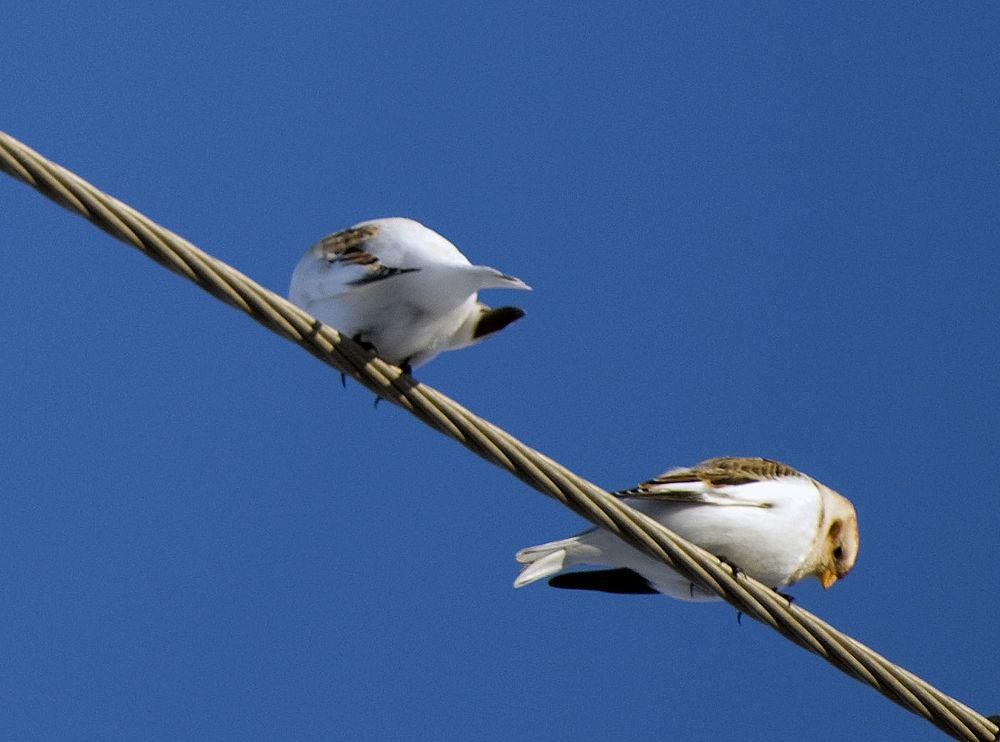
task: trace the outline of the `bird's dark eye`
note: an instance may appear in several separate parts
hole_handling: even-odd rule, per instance
[[[843,556],[843,548],[839,546],[833,550],[833,555],[836,560],[842,560]]]

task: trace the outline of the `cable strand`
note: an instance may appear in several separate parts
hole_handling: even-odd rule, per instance
[[[728,565],[549,458],[430,387],[420,383],[236,270],[4,133],[0,131],[0,168],[70,211],[79,214],[115,238],[134,247],[169,270],[192,281],[216,298],[242,311],[273,332],[297,344],[323,362],[348,375],[374,393],[404,409],[489,462],[508,471],[533,488],[561,502],[596,525],[605,528],[653,558],[664,562],[692,581],[718,594],[741,612],[765,624],[847,674],[867,684],[901,707],[921,716],[954,738],[984,742],[998,740],[998,724],[832,627],[798,605],[790,605],[768,587],[744,574],[734,575]]]

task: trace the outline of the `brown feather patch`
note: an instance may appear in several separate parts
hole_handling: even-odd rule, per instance
[[[668,483],[679,483],[700,481],[710,485],[728,485],[743,484],[777,479],[782,477],[801,476],[794,468],[773,460],[756,457],[719,457],[704,461],[689,469],[671,470],[640,486]]]
[[[772,480],[784,477],[804,476],[792,467],[773,460],[756,457],[719,457],[703,461],[693,467],[672,469],[633,488],[613,493],[623,497],[660,497],[681,501],[689,499],[694,502],[698,501],[703,495],[697,492],[686,492],[673,490],[662,493],[656,493],[656,486],[668,484],[698,483],[713,487],[746,484]]]
[[[374,225],[364,225],[359,227],[351,227],[326,236],[319,241],[325,259],[329,261],[339,260],[347,263],[364,265],[376,262],[378,259],[364,251],[362,247],[363,243],[378,232],[378,227]]]

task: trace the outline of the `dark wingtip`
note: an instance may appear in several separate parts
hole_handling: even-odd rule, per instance
[[[483,312],[473,331],[473,338],[478,339],[497,332],[525,315],[525,311],[517,307],[502,307],[493,309],[488,309]]]
[[[628,568],[617,569],[570,572],[554,576],[547,581],[549,585],[556,588],[586,590],[618,594],[653,594],[658,593],[643,576]]]

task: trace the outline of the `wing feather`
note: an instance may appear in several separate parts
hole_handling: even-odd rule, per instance
[[[776,461],[762,458],[738,457],[719,457],[706,460],[690,468],[674,468],[633,488],[616,492],[617,496],[650,500],[669,501],[682,503],[761,507],[769,507],[767,503],[737,498],[728,490],[736,486],[777,480],[787,477],[805,477],[801,473],[786,465]]]
[[[363,270],[358,278],[345,282],[350,286],[360,286],[380,281],[397,275],[422,270],[418,268],[403,268],[385,265],[370,249],[369,243],[380,228],[374,224],[365,224],[360,226],[348,228],[326,236],[317,243],[316,249],[326,261],[333,265],[357,267]]]

